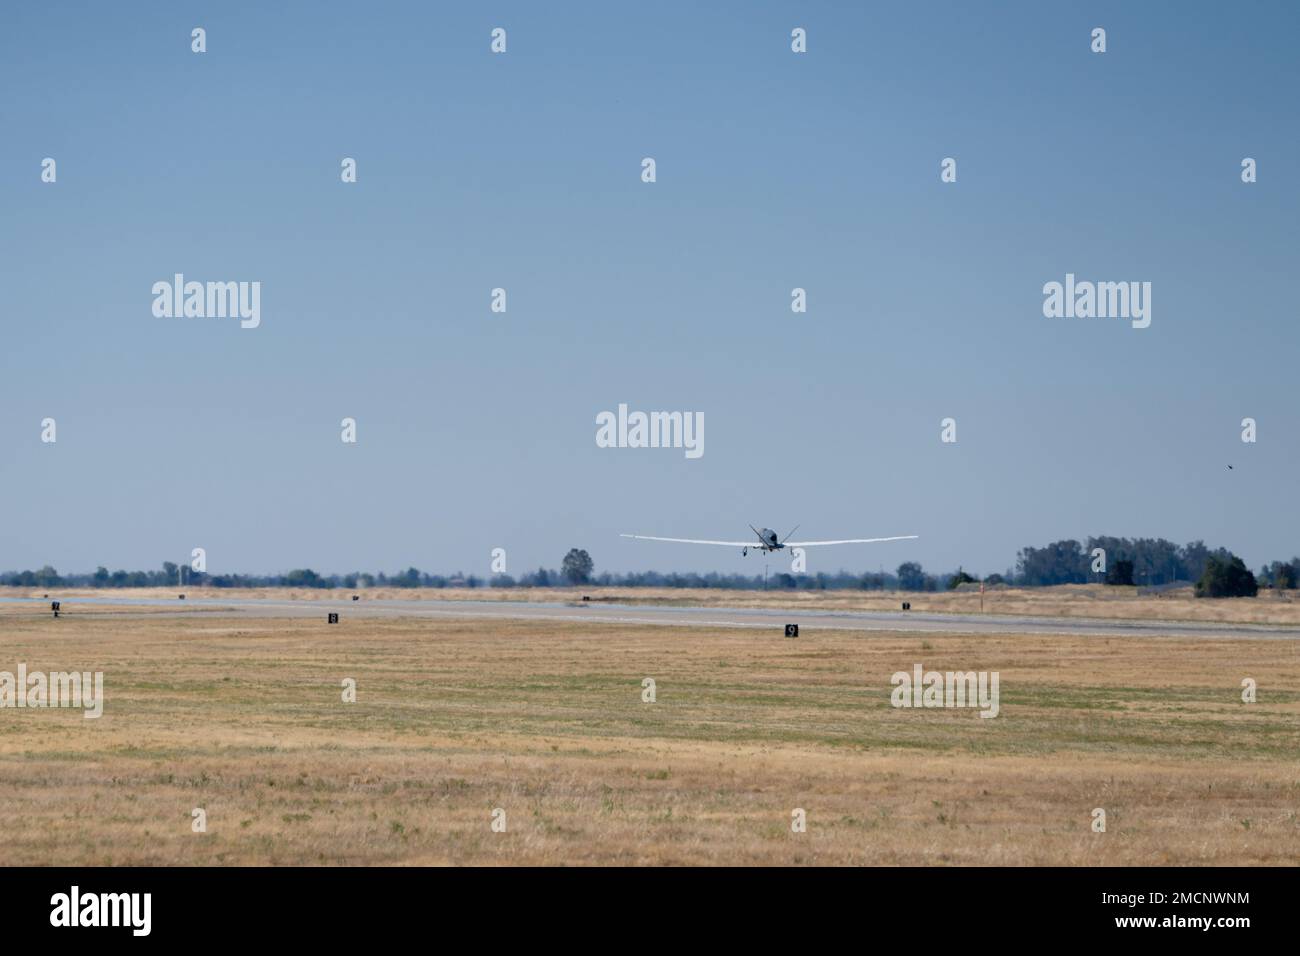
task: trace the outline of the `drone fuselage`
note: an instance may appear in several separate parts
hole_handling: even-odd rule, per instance
[[[755,530],[761,542],[762,543],[751,549],[765,552],[774,551],[778,551],[786,547],[779,539],[776,533],[770,529],[764,528]],[[744,557],[751,548],[747,547],[741,550]]]

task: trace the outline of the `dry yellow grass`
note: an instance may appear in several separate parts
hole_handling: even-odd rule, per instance
[[[67,710],[0,710],[0,827],[9,864],[1280,864],[1300,861],[1300,654],[1292,641],[868,634],[807,628],[797,641],[757,632],[530,622],[348,618],[332,628],[319,621],[94,612],[82,607],[54,622],[45,611],[0,607],[0,670],[104,670],[106,706],[98,721]],[[1001,716],[983,721],[973,711],[899,710],[889,707],[889,674],[918,662],[935,669],[996,670],[1001,674]],[[1258,680],[1259,702],[1240,702],[1241,678]],[[1090,831],[1092,808],[1108,810],[1108,833]],[[208,833],[190,832],[194,807],[208,811]],[[807,810],[808,833],[791,833],[792,809]],[[357,680],[358,703],[342,703],[340,681]],[[641,703],[642,678],[656,679],[658,700]],[[491,811],[506,810],[507,832],[491,832]]]

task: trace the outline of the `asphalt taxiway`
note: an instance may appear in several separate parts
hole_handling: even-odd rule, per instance
[[[202,599],[172,600],[94,596],[62,598],[62,614],[94,613],[96,608],[149,608],[151,616],[160,613],[212,616],[313,617],[338,612],[342,621],[353,617],[392,616],[469,619],[552,620],[609,624],[774,630],[782,634],[784,624],[798,624],[802,634],[822,629],[857,631],[969,634],[1054,634],[1103,637],[1154,636],[1300,640],[1300,627],[1231,623],[930,613],[913,611],[834,611],[635,605],[600,602],[546,602],[438,600],[314,600]],[[47,599],[0,598],[0,604],[31,605],[33,610],[50,608]]]

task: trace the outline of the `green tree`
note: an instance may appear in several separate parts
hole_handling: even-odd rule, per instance
[[[561,567],[561,573],[570,583],[576,585],[588,582],[594,566],[592,559],[585,550],[574,548],[565,555]]]
[[[1200,539],[1189,543],[1179,549],[1179,559],[1182,570],[1181,578],[1193,582],[1199,580],[1203,573],[1206,561],[1211,552]]]
[[[966,583],[977,583],[977,579],[966,573],[960,566],[958,570],[950,579],[948,585],[948,589],[955,589]]]
[[[284,576],[284,586],[314,588],[323,586],[322,580],[318,574],[310,569],[293,569]]]
[[[50,587],[61,585],[62,581],[58,573],[52,566],[46,565],[36,572],[35,577],[35,586]]]
[[[905,562],[897,568],[898,585],[901,590],[914,591],[920,591],[925,590],[926,586],[925,576],[921,565],[917,562]]]
[[[1204,572],[1195,587],[1195,592],[1198,597],[1220,598],[1225,597],[1255,597],[1259,588],[1254,575],[1246,567],[1242,559],[1234,555],[1227,559],[1212,555],[1206,561]]]
[[[1052,543],[1042,548],[1026,547],[1019,552],[1017,557],[1018,573],[1023,583],[1032,586],[1049,586],[1068,583],[1085,583],[1088,579],[1090,564],[1089,556],[1077,540],[1068,539]]]
[[[1108,570],[1105,584],[1119,586],[1132,586],[1134,582],[1134,561],[1122,558],[1112,561]]]
[[[1297,589],[1297,577],[1296,568],[1294,563],[1273,562],[1269,576],[1274,587],[1278,589]]]

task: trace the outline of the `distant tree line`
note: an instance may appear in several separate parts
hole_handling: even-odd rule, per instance
[[[1055,542],[1040,548],[1026,547],[1017,554],[1016,582],[1028,586],[1035,586],[1106,581],[1110,583],[1155,586],[1180,582],[1191,584],[1199,580],[1211,555],[1225,560],[1233,556],[1225,549],[1210,550],[1199,540],[1180,546],[1164,539],[1095,536],[1088,538],[1086,544],[1070,539]],[[1102,549],[1105,554],[1105,570],[1093,571],[1095,549]]]
[[[187,567],[184,573],[184,587],[249,588],[287,587],[353,590],[363,588],[546,588],[587,584],[602,587],[657,588],[701,588],[747,590],[780,589],[805,590],[890,590],[899,588],[897,575],[886,573],[852,574],[848,572],[803,574],[773,573],[766,578],[762,573],[753,575],[683,572],[575,573],[578,569],[548,569],[543,567],[518,575],[431,574],[412,568],[392,574],[361,572],[324,575],[307,568],[266,575],[191,573]],[[0,585],[28,587],[77,587],[100,588],[177,587],[178,581],[176,571],[119,571],[101,574],[60,574],[48,565],[38,571],[0,573]],[[926,586],[931,590],[938,590],[938,579],[926,575]]]
[[[1193,585],[1198,596],[1214,597],[1255,596],[1260,585],[1280,589],[1295,589],[1300,578],[1300,557],[1287,562],[1275,561],[1261,568],[1258,577],[1247,569],[1243,560],[1224,548],[1210,549],[1199,540],[1180,546],[1164,539],[1100,537],[1089,537],[1085,546],[1072,539],[1058,541],[1041,548],[1027,547],[1018,552],[1015,582],[1025,586],[1040,586],[1101,581],[1111,585],[1159,586],[1183,583]],[[1104,561],[1095,555],[1099,548],[1104,552]]]
[[[1099,536],[1082,543],[1069,539],[1019,550],[1015,570],[978,578],[959,567],[955,572],[930,574],[917,562],[902,562],[894,572],[737,574],[670,572],[594,573],[594,563],[585,549],[570,549],[558,570],[542,568],[519,575],[430,574],[413,567],[393,574],[362,572],[322,575],[308,568],[267,575],[207,574],[165,561],[157,571],[109,571],[101,566],[92,574],[61,575],[52,567],[0,574],[0,586],[122,588],[188,586],[227,588],[291,587],[352,590],[362,588],[545,588],[586,584],[600,587],[750,590],[791,590],[936,591],[974,584],[1032,587],[1095,582],[1117,585],[1161,586],[1182,583],[1194,585],[1198,597],[1254,596],[1260,586],[1294,590],[1300,582],[1300,557],[1270,563],[1253,575],[1240,558],[1223,548],[1209,549],[1199,540],[1180,546],[1166,540]],[[1097,548],[1105,550],[1104,571],[1093,554]]]

